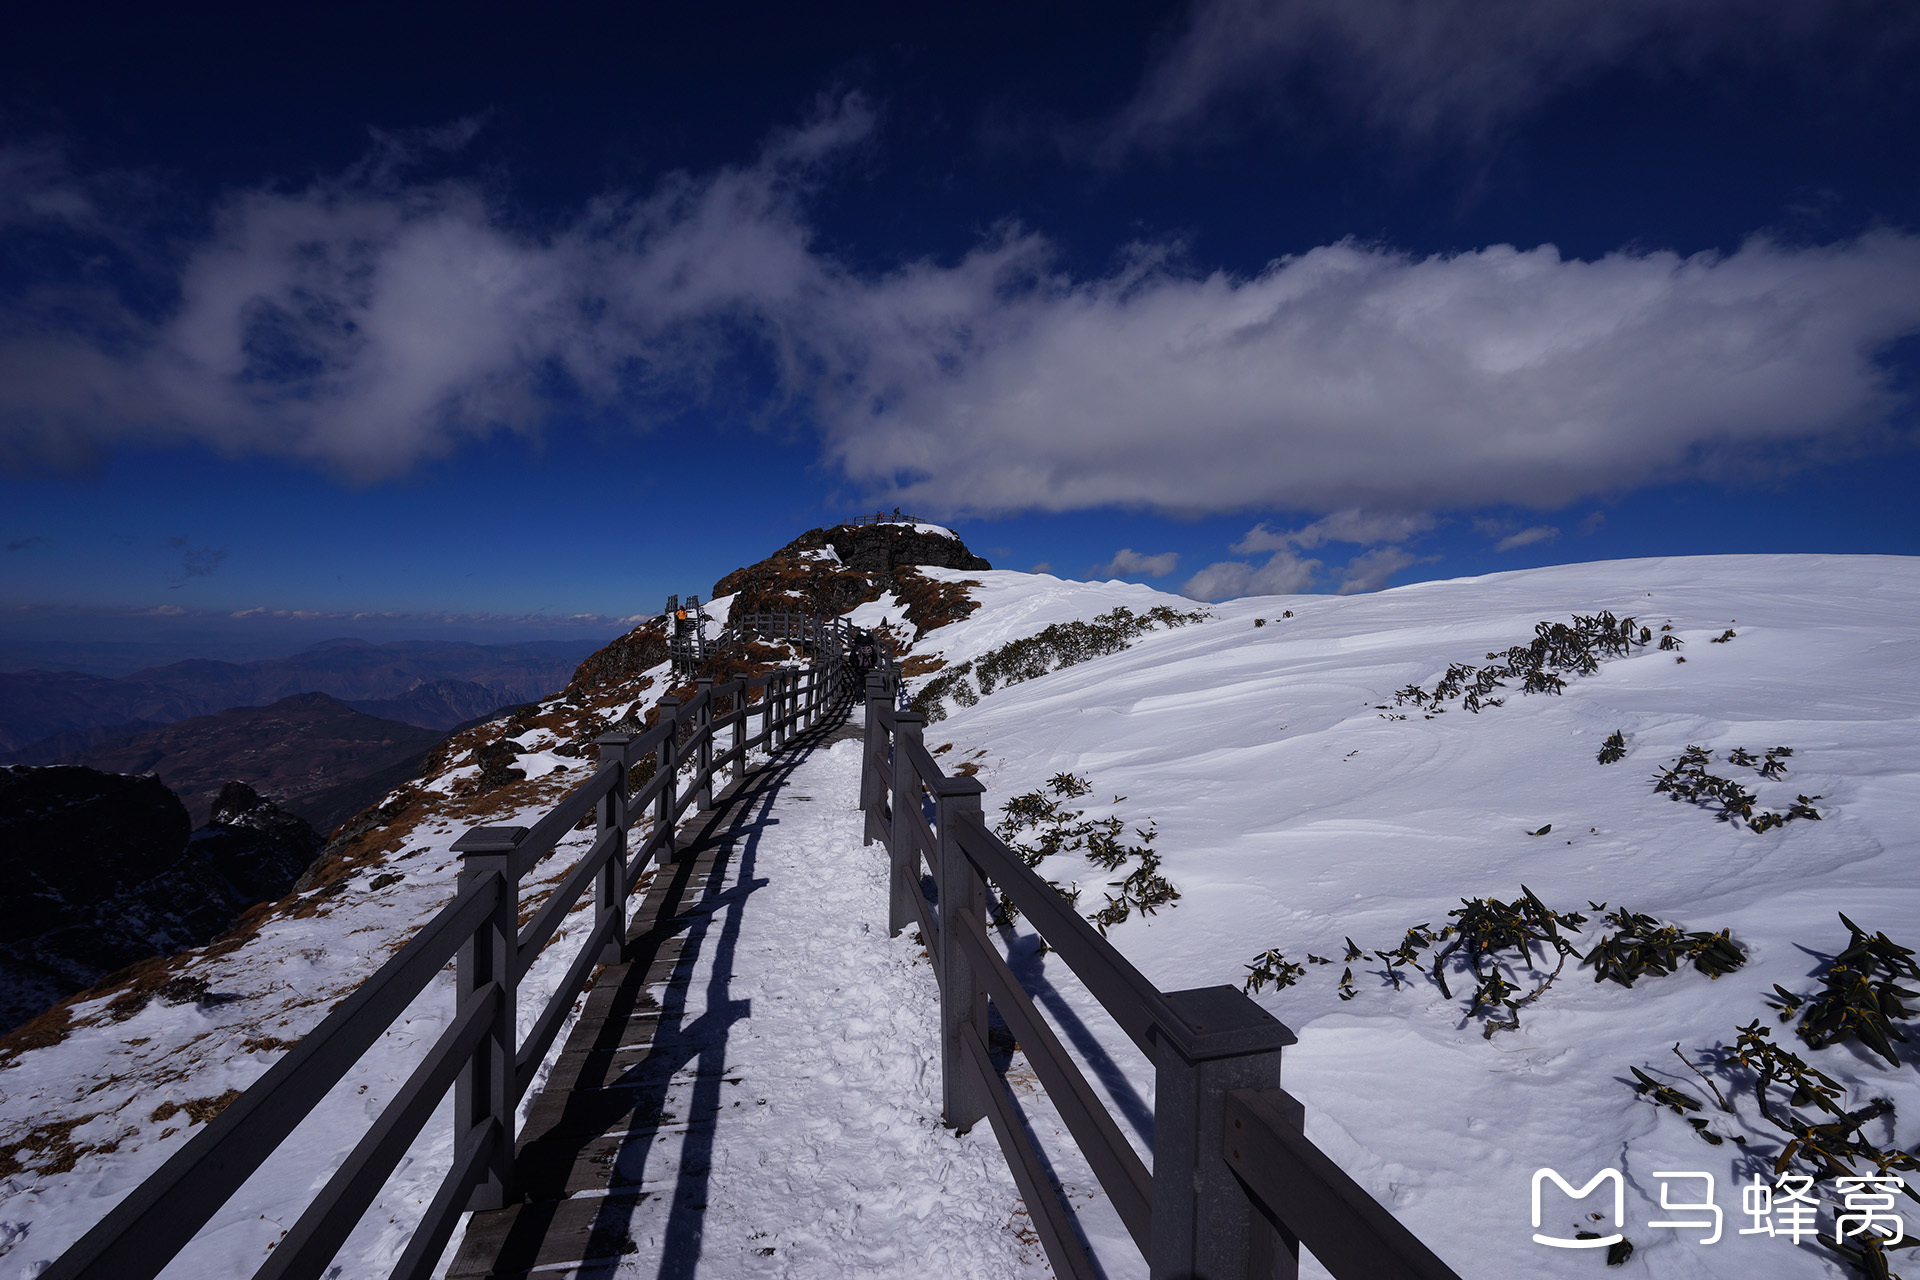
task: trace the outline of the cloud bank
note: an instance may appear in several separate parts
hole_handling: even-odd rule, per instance
[[[1399,570],[1439,558],[1415,555],[1400,544],[1434,530],[1440,522],[1426,513],[1373,512],[1352,508],[1333,512],[1298,529],[1273,531],[1262,521],[1229,548],[1233,554],[1245,556],[1271,552],[1266,564],[1257,566],[1249,561],[1223,561],[1210,564],[1185,582],[1181,592],[1193,598],[1210,601],[1248,595],[1293,594],[1308,591],[1319,581],[1325,562],[1300,556],[1299,551],[1338,543],[1366,548],[1337,570],[1339,595],[1381,589]]]
[[[1278,259],[1253,276],[1190,270],[1169,246],[1142,246],[1115,272],[1085,279],[1061,271],[1044,236],[1004,227],[960,259],[861,273],[815,247],[805,204],[839,158],[871,141],[873,111],[855,96],[827,104],[809,124],[775,137],[751,164],[665,179],[649,194],[609,193],[559,227],[529,230],[472,184],[407,185],[386,160],[302,191],[236,194],[174,265],[172,308],[147,318],[94,283],[50,283],[7,299],[0,313],[0,455],[19,463],[66,463],[127,441],[197,440],[227,451],[301,457],[361,479],[391,476],[487,431],[534,432],[582,407],[621,412],[643,428],[658,404],[699,402],[742,357],[777,372],[777,393],[812,414],[827,457],[874,500],[948,516],[1129,506],[1181,513],[1265,509],[1349,512],[1283,536],[1253,529],[1236,554],[1276,553],[1246,581],[1274,591],[1312,571],[1298,554],[1330,541],[1397,543],[1436,510],[1498,503],[1533,509],[1886,432],[1900,402],[1880,354],[1920,326],[1920,239],[1891,229],[1812,248],[1755,238],[1728,255],[1624,250],[1590,262],[1506,245],[1424,257],[1349,240]],[[92,216],[72,178],[43,159],[12,168],[48,189],[13,197],[14,216],[60,222]]]
[[[342,175],[299,191],[241,191],[212,213],[210,230],[153,279],[150,263],[121,255],[122,276],[139,276],[122,293],[172,293],[178,301],[163,317],[149,319],[99,283],[47,282],[8,299],[0,319],[0,457],[18,464],[71,464],[122,441],[196,440],[229,452],[308,458],[359,480],[390,477],[479,433],[536,430],[558,410],[642,400],[664,381],[682,389],[713,373],[726,324],[794,314],[794,292],[819,284],[825,264],[809,254],[798,202],[829,160],[871,132],[871,108],[854,95],[826,105],[806,126],[775,135],[754,163],[695,178],[673,174],[648,195],[608,194],[556,229],[529,229],[472,182],[407,183],[404,173],[421,150],[457,148],[473,135],[466,124],[411,138],[380,138],[371,156]],[[127,238],[101,225],[82,184],[46,148],[0,151],[0,175],[11,182],[0,223],[94,235],[109,250]]]
[[[1169,552],[1152,555],[1142,555],[1128,548],[1121,548],[1113,559],[1105,564],[1093,567],[1089,572],[1092,578],[1106,578],[1140,575],[1163,577],[1174,572],[1180,557],[1178,552]]]
[[[1110,163],[1137,149],[1160,149],[1197,142],[1233,99],[1306,114],[1288,94],[1302,85],[1332,101],[1344,116],[1411,143],[1485,143],[1539,103],[1613,68],[1687,69],[1717,57],[1758,65],[1790,62],[1789,56],[1823,40],[1857,41],[1861,49],[1845,60],[1861,76],[1877,58],[1895,72],[1920,27],[1910,6],[1867,0],[1850,3],[1806,3],[1798,0],[1512,0],[1201,0],[1187,26],[1153,65],[1132,101],[1108,125],[1097,153]],[[1314,126],[1324,128],[1324,112],[1316,112]]]
[[[1550,508],[1582,495],[1701,473],[1732,457],[1870,429],[1895,403],[1877,352],[1920,325],[1920,239],[1881,231],[1847,243],[1804,250],[1755,239],[1730,255],[1619,252],[1591,262],[1507,246],[1426,258],[1346,241],[1280,260],[1253,278],[1186,274],[1155,258],[1111,278],[1080,282],[1038,274],[1032,243],[991,245],[954,269],[917,268],[859,291],[866,309],[884,304],[889,323],[868,326],[845,390],[826,403],[830,447],[847,473],[921,506],[979,511],[1064,510],[1112,504],[1191,512],[1252,508],[1417,510],[1498,503]]]

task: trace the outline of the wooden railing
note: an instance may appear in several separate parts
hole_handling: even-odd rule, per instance
[[[500,1208],[514,1196],[515,1111],[594,969],[621,958],[629,893],[649,864],[673,859],[675,825],[689,806],[711,807],[714,781],[723,769],[740,778],[750,749],[778,750],[840,703],[845,624],[836,619],[811,625],[812,665],[720,682],[702,678],[692,699],[662,698],[653,729],[600,735],[596,772],[531,827],[475,827],[451,846],[464,859],[453,899],[301,1041],[42,1273],[43,1280],[146,1280],[162,1270],[375,1044],[451,959],[456,965],[456,1011],[452,1022],[260,1268],[254,1280],[317,1280],[451,1088],[455,1096],[455,1158],[391,1277],[418,1280],[430,1274],[465,1210]],[[515,1034],[517,986],[573,907],[590,888],[594,892],[595,922],[523,1042]],[[520,884],[568,832],[590,815],[597,819],[594,843],[523,928],[519,926]],[[629,795],[632,770],[650,757],[655,769],[646,784]],[[628,833],[645,819],[651,826],[629,853]],[[728,746],[716,751],[717,735],[730,729]]]
[[[861,797],[867,843],[884,842],[891,864],[890,929],[917,926],[938,978],[943,1114],[960,1131],[989,1120],[1058,1278],[1098,1276],[1071,1208],[1052,1185],[1004,1076],[993,1064],[987,1042],[989,1004],[1005,1022],[1156,1280],[1270,1280],[1295,1276],[1302,1246],[1340,1280],[1455,1280],[1459,1277],[1303,1135],[1303,1107],[1280,1088],[1281,1051],[1296,1037],[1239,989],[1228,985],[1169,992],[1159,991],[984,822],[981,782],[946,775],[923,743],[924,717],[896,708],[898,677],[890,667],[868,677]],[[988,936],[987,884],[1002,901],[1016,908],[1154,1066],[1151,1169],[1134,1149]]]

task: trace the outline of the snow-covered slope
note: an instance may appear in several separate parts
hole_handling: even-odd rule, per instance
[[[990,810],[1068,770],[1092,781],[1087,814],[1158,823],[1162,871],[1182,892],[1177,906],[1115,925],[1110,938],[1164,989],[1238,982],[1266,949],[1335,960],[1257,998],[1301,1034],[1284,1067],[1315,1140],[1467,1277],[1600,1274],[1600,1257],[1534,1245],[1528,1193],[1534,1170],[1551,1166],[1578,1185],[1608,1166],[1626,1173],[1632,1259],[1611,1275],[1844,1275],[1828,1250],[1749,1234],[1736,1185],[1780,1149],[1736,1075],[1714,1077],[1740,1112],[1704,1111],[1714,1132],[1749,1140],[1715,1146],[1632,1093],[1632,1067],[1707,1097],[1670,1051],[1676,1041],[1696,1061],[1755,1019],[1851,1090],[1849,1106],[1886,1095],[1899,1110],[1867,1126],[1874,1142],[1912,1151],[1920,1137],[1920,1075],[1849,1045],[1809,1050],[1765,1006],[1773,984],[1805,993],[1848,937],[1837,912],[1913,946],[1920,935],[1920,562],[1901,558],[1744,556],[1600,563],[1420,585],[1372,595],[1241,600],[1210,606],[1213,620],[1139,636],[1128,650],[995,691],[927,729],[928,743],[979,766]],[[665,691],[642,649],[599,688],[471,733],[393,822],[330,881],[274,908],[241,947],[194,956],[138,992],[104,995],[0,1061],[0,1272],[32,1274],[185,1139],[195,1118],[247,1083],[446,900],[456,867],[446,848],[469,822],[529,822],[587,767],[570,745]],[[1369,950],[1395,948],[1412,925],[1441,925],[1463,897],[1517,898],[1524,883],[1552,909],[1594,917],[1573,941],[1585,950],[1602,929],[1592,900],[1700,930],[1731,929],[1749,963],[1715,982],[1689,968],[1624,989],[1571,964],[1511,1030],[1485,1039],[1457,978],[1451,1000],[1416,972],[1396,991],[1374,958],[1353,962],[1354,999],[1338,998],[1347,937]],[[451,993],[438,985],[169,1275],[246,1274],[444,1023]],[[1505,706],[1435,715],[1394,704],[1393,692],[1533,638],[1535,623],[1605,610],[1676,628],[1684,663],[1650,645],[1569,680],[1561,696],[1506,693]],[[919,636],[911,653],[933,674],[1059,622],[1188,602],[1132,583],[1069,583],[1044,575],[923,568],[927,579],[971,586],[972,615]],[[1779,812],[1805,793],[1822,817],[1758,834],[1653,792],[1649,779],[1695,744]],[[343,1275],[370,1273],[392,1255],[448,1157],[441,1117],[342,1255]],[[1118,1068],[1090,1075],[1145,1150],[1152,1072],[1054,961],[1045,970]],[[1647,1227],[1659,1211],[1660,1171],[1712,1172],[1725,1235]],[[526,779],[483,791],[476,748],[511,735]],[[1112,874],[1058,854],[1039,870],[1098,896]],[[1794,748],[1780,779],[1727,765],[1729,749]],[[543,956],[519,1005],[527,1019],[571,951],[563,940]],[[905,624],[890,596],[856,609],[856,622]],[[1569,1234],[1575,1205],[1550,1202],[1542,1232]],[[1619,729],[1628,755],[1602,766],[1595,753]],[[1143,1270],[1116,1247],[1113,1275]],[[1675,1204],[1700,1185],[1671,1183]]]
[[[965,585],[967,596],[980,606],[963,621],[933,630],[912,644],[910,653],[926,658],[939,657],[953,666],[977,657],[995,647],[1032,634],[1053,623],[1090,619],[1119,606],[1142,612],[1163,605],[1191,611],[1194,602],[1142,585],[1120,581],[1088,582],[1061,579],[1051,575],[998,570],[974,571],[922,566],[918,572],[938,582]],[[886,622],[899,623],[903,613],[891,595],[848,612],[848,618],[855,626],[874,627]]]
[[[1676,1041],[1696,1061],[1756,1019],[1849,1089],[1851,1108],[1886,1095],[1899,1111],[1867,1125],[1873,1141],[1911,1151],[1920,1140],[1920,1051],[1896,1069],[1853,1043],[1813,1051],[1777,1023],[1765,1000],[1774,984],[1805,993],[1849,936],[1837,913],[1916,946],[1920,928],[1920,560],[1884,557],[1730,556],[1578,565],[1411,586],[1371,595],[1244,599],[1210,607],[1217,620],[1142,637],[1128,650],[1001,690],[927,730],[928,741],[979,759],[990,808],[1067,770],[1092,781],[1087,814],[1157,822],[1164,872],[1184,895],[1174,908],[1115,926],[1110,937],[1164,990],[1243,981],[1249,960],[1274,947],[1307,970],[1294,986],[1258,997],[1301,1036],[1285,1058],[1286,1086],[1307,1104],[1309,1134],[1465,1276],[1576,1275],[1602,1270],[1599,1256],[1535,1245],[1529,1198],[1534,1170],[1550,1166],[1579,1186],[1607,1166],[1625,1173],[1632,1259],[1613,1275],[1718,1276],[1845,1274],[1829,1251],[1762,1235],[1742,1236],[1740,1185],[1779,1154],[1781,1135],[1757,1118],[1750,1084],[1738,1072],[1715,1078],[1740,1111],[1724,1115],[1670,1051]],[[1573,941],[1585,950],[1605,929],[1590,900],[1700,930],[1729,928],[1751,957],[1743,969],[1714,981],[1689,968],[1622,988],[1572,964],[1521,1016],[1520,1029],[1485,1038],[1457,976],[1449,1000],[1417,970],[1396,990],[1374,957],[1352,963],[1357,996],[1338,998],[1347,941],[1391,951],[1413,925],[1441,926],[1463,897],[1519,898],[1524,883],[1551,909],[1592,917]],[[1606,610],[1674,628],[1685,663],[1651,645],[1608,661],[1555,696],[1506,690],[1505,706],[1433,716],[1394,704],[1394,691],[1533,638],[1535,623]],[[1758,833],[1652,791],[1651,777],[1692,744],[1713,750],[1715,773],[1736,774],[1773,811],[1811,795],[1821,818]],[[1727,1224],[1721,1240],[1646,1223],[1695,1215],[1661,1212],[1659,1171],[1711,1172]],[[1019,630],[1016,613],[1053,620],[1045,589],[1007,586],[946,640],[956,659]],[[1712,1130],[1748,1141],[1713,1145],[1633,1093],[1633,1066],[1703,1097]],[[1150,1068],[1084,999],[1079,1007],[1140,1098],[1151,1098]],[[1730,748],[1793,747],[1789,773],[1775,780],[1725,763]],[[1062,855],[1040,864],[1044,875],[1097,892],[1112,875]],[[1542,1233],[1571,1236],[1578,1208],[1552,1192]],[[1616,729],[1628,744],[1625,760],[1601,766],[1595,754]],[[1698,1179],[1670,1184],[1673,1204],[1698,1196]],[[1903,1199],[1907,1228],[1920,1231],[1920,1205]],[[1048,977],[1077,991],[1056,961]]]

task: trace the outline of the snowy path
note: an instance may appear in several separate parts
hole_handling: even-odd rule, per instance
[[[635,961],[618,1053],[599,1058],[598,1090],[575,1089],[566,1108],[536,1106],[528,1130],[561,1130],[566,1156],[611,1177],[572,1175],[568,1198],[493,1216],[499,1230],[522,1224],[494,1274],[666,1277],[938,1276],[1001,1278],[1048,1273],[1006,1166],[986,1125],[962,1138],[941,1127],[933,1041],[938,989],[916,943],[887,937],[885,855],[863,846],[858,808],[859,743],[844,739],[772,767],[705,848],[678,868],[685,887],[657,955]],[[464,1249],[448,1275],[486,1274]],[[586,1057],[555,1067],[555,1082],[581,1074]]]

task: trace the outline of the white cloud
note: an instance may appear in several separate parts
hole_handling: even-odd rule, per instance
[[[1334,542],[1391,543],[1431,526],[1421,512],[1498,503],[1546,509],[1584,495],[1705,473],[1729,459],[1814,448],[1880,428],[1898,399],[1876,353],[1920,326],[1920,238],[1886,230],[1827,247],[1795,248],[1757,239],[1728,255],[1622,251],[1591,262],[1505,246],[1424,258],[1345,241],[1277,261],[1254,277],[1184,271],[1167,250],[1143,247],[1111,275],[1081,280],[1058,270],[1044,237],[1007,227],[955,262],[910,261],[882,274],[856,272],[813,246],[803,204],[833,158],[871,138],[873,111],[849,97],[772,141],[753,164],[667,179],[646,197],[611,192],[564,226],[536,236],[463,183],[402,186],[386,159],[303,192],[241,192],[178,268],[178,311],[151,322],[72,286],[58,308],[0,316],[0,455],[70,461],[122,440],[196,439],[228,451],[294,455],[367,478],[395,474],[478,433],[541,428],[556,381],[643,423],[656,398],[715,387],[745,340],[773,358],[791,398],[812,408],[828,457],[874,499],[940,515],[1129,506],[1183,513],[1259,508],[1334,512],[1296,531],[1251,530],[1235,553],[1288,552],[1276,580],[1299,577],[1293,553]]]
[[[1306,591],[1313,583],[1323,563],[1312,559],[1301,559],[1288,550],[1279,550],[1260,567],[1241,561],[1226,561],[1210,564],[1190,578],[1181,588],[1183,594],[1196,599],[1212,601],[1242,596],[1294,594]]]
[[[1090,572],[1091,577],[1123,577],[1141,574],[1154,577],[1163,577],[1175,572],[1180,553],[1170,552],[1148,556],[1137,553],[1128,548],[1121,548],[1112,560],[1103,565],[1095,566]]]
[[[1496,552],[1504,552],[1526,546],[1557,540],[1562,532],[1555,526],[1534,526],[1513,533],[1501,539],[1495,547]]]
[[[1917,30],[1911,8],[1888,3],[1808,4],[1793,0],[1388,0],[1200,0],[1189,24],[1148,72],[1133,100],[1110,123],[1099,152],[1110,161],[1138,147],[1158,148],[1201,140],[1230,101],[1263,103],[1280,113],[1311,113],[1316,129],[1326,130],[1324,100],[1362,124],[1419,143],[1440,139],[1478,144],[1492,139],[1520,114],[1615,67],[1660,71],[1696,67],[1709,58],[1740,58],[1754,64],[1788,62],[1812,40],[1836,34],[1860,52],[1849,61],[1864,75],[1876,61],[1892,71]]]
[[[1385,587],[1392,575],[1412,565],[1437,559],[1439,557],[1419,557],[1398,546],[1383,546],[1356,557],[1342,569],[1344,576],[1337,593],[1343,595],[1375,591]]]
[[[70,463],[117,439],[199,439],[225,450],[311,458],[359,478],[388,476],[489,430],[537,430],[553,407],[540,388],[560,379],[598,403],[632,403],[664,384],[697,388],[726,355],[713,334],[725,322],[794,323],[797,295],[819,288],[829,266],[809,252],[798,205],[828,154],[867,135],[874,116],[862,99],[826,103],[805,126],[776,135],[753,165],[664,180],[650,197],[606,196],[550,235],[529,234],[467,182],[405,185],[399,176],[422,150],[459,147],[477,124],[380,139],[371,156],[344,174],[300,192],[241,191],[216,212],[213,231],[177,265],[178,309],[160,321],[144,321],[74,285],[37,315],[19,310],[0,321],[0,455]],[[80,190],[49,159],[0,157],[0,172],[31,172],[43,197],[0,206],[0,219],[25,217]]]
[[[1246,595],[1254,567],[1246,562],[1226,561],[1210,564],[1193,575],[1182,587],[1182,593],[1194,599],[1212,602]]]
[[[45,144],[0,146],[0,228],[52,224],[89,224],[96,216],[95,201],[72,175],[62,154]]]
[[[1184,512],[1256,507],[1418,511],[1496,503],[1550,507],[1586,494],[1704,473],[1728,457],[1845,436],[1880,423],[1895,397],[1875,353],[1920,325],[1920,238],[1880,231],[1840,245],[1800,249],[1755,239],[1730,255],[1618,252],[1592,262],[1506,246],[1421,258],[1345,241],[1278,262],[1253,279],[1186,275],[1149,254],[1107,279],[1077,282],[1047,272],[1044,246],[1031,237],[1005,236],[949,268],[918,264],[866,285],[841,280],[819,327],[844,334],[838,380],[820,396],[831,452],[849,474],[918,507],[994,512],[1134,505]]]
[[[1310,549],[1332,542],[1353,543],[1367,546],[1389,542],[1399,542],[1435,527],[1437,521],[1428,514],[1381,514],[1349,509],[1334,512],[1297,530],[1274,532],[1263,522],[1255,525],[1242,540],[1232,545],[1230,550],[1241,555],[1294,547]]]

